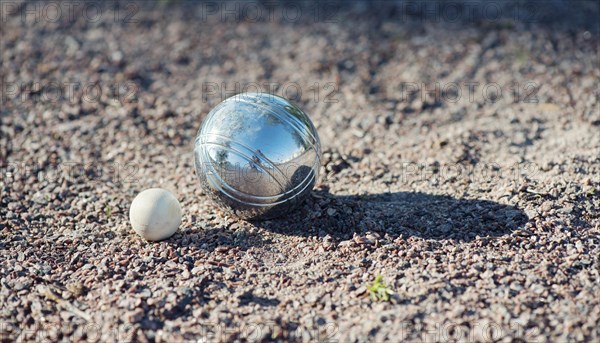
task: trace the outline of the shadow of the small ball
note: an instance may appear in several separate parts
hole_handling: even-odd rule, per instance
[[[283,217],[255,224],[269,230],[289,235],[306,236],[323,236],[328,235],[338,240],[350,239],[354,233],[375,232],[383,236],[387,233],[391,238],[415,236],[426,239],[470,241],[478,237],[497,237],[505,235],[524,226],[527,222],[528,218],[523,211],[513,206],[486,200],[459,199],[448,196],[413,192],[402,192],[373,194],[357,196],[339,196],[329,193],[327,189],[315,190],[307,201],[295,211]]]

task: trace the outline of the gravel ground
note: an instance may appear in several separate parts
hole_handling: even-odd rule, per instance
[[[600,161],[599,56],[598,3],[590,1],[515,2],[529,9],[493,2],[502,18],[460,14],[457,21],[450,11],[401,7],[403,2],[369,5],[359,2],[324,8],[277,6],[269,17],[244,6],[223,8],[222,2],[202,5],[170,1],[103,5],[102,11],[82,5],[69,12],[64,3],[60,17],[50,3],[2,2],[1,47],[2,105],[1,109],[0,332],[1,341],[233,341],[237,340],[324,341],[600,341]],[[204,115],[229,93],[255,89],[257,84],[294,100],[310,114],[320,134],[324,152],[322,180],[306,203],[289,217],[263,222],[245,222],[229,216],[210,204],[200,190],[193,166],[192,143]],[[139,191],[158,186],[174,191],[185,211],[179,233],[164,242],[148,243],[135,235],[128,222],[129,203]],[[379,274],[392,293],[388,301],[371,301],[368,288]],[[465,1],[480,11],[486,3]]]

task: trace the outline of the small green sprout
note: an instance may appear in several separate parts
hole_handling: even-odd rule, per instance
[[[375,282],[370,286],[366,286],[369,293],[369,296],[372,301],[389,301],[389,296],[394,292],[384,284],[382,279],[382,275],[378,275],[375,280]]]
[[[111,206],[107,204],[105,207],[104,211],[107,217],[110,219],[112,214],[112,208]]]
[[[529,54],[527,50],[523,47],[519,47],[517,50],[516,55],[516,59],[519,64],[522,64],[526,62],[529,58]]]

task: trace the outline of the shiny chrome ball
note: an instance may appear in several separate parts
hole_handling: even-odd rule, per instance
[[[285,99],[271,94],[261,93],[244,93],[229,98],[217,105],[206,117],[195,140],[195,164],[202,188],[222,208],[244,219],[266,219],[276,217],[288,212],[304,200],[311,191],[318,179],[321,157],[321,148],[317,131],[307,115],[296,106]]]

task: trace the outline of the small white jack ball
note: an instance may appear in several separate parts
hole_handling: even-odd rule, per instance
[[[177,230],[181,222],[182,214],[181,207],[176,197],[168,191],[160,188],[151,188],[143,191],[136,196],[131,205],[129,215],[131,224],[136,233],[148,241],[159,241],[171,237]]]

